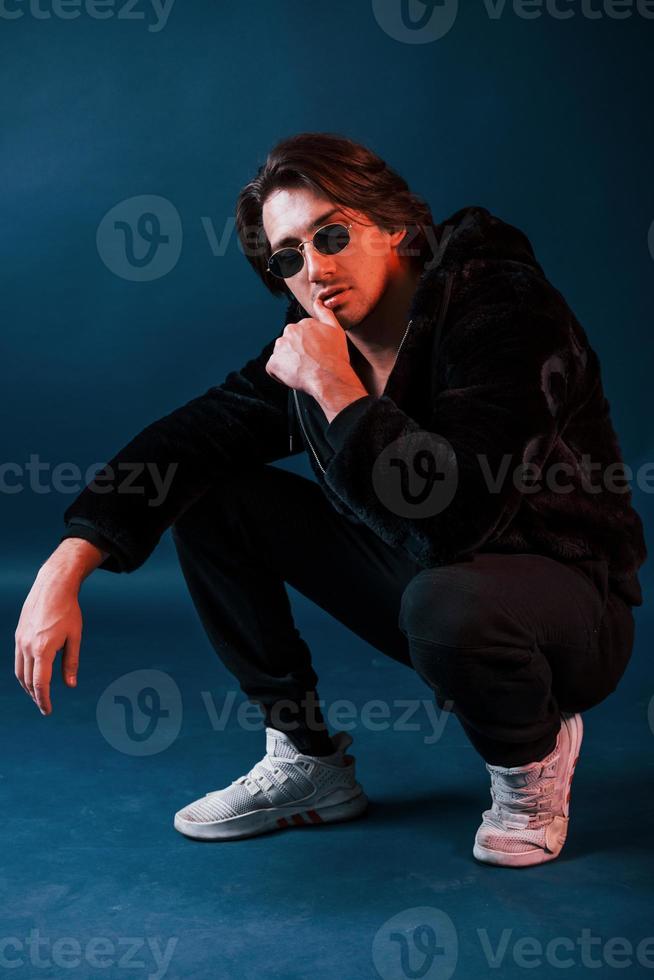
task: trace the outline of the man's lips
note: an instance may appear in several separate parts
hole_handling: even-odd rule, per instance
[[[326,291],[325,294],[318,294],[318,298],[323,302],[326,307],[330,308],[338,304],[341,300],[343,296],[350,287],[344,287],[338,290],[334,290]]]

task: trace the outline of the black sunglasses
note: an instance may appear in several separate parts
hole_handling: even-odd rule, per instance
[[[349,230],[353,224],[332,223],[321,227],[315,232],[311,241],[315,249],[322,254],[327,255],[337,254],[343,250],[350,242]],[[308,242],[302,242],[295,246],[285,247],[277,250],[270,256],[266,270],[276,277],[285,279],[296,275],[302,268],[304,264],[304,256],[301,250]]]

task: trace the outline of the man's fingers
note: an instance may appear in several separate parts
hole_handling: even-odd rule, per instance
[[[268,367],[268,362],[265,367],[265,369],[268,375],[279,384],[285,384],[285,382],[281,381],[281,379],[276,376]]]
[[[34,661],[33,682],[34,698],[39,708],[45,714],[51,713],[50,690],[50,685],[52,670],[52,662],[47,658],[38,658]]]
[[[24,686],[28,694],[33,697],[32,681],[34,660],[27,652],[23,652],[23,678]]]
[[[75,686],[77,682],[81,636],[69,636],[66,641],[63,652],[62,661],[62,672],[64,680],[69,686]]]
[[[314,304],[316,314],[316,318],[322,322],[341,329],[341,326],[334,312],[330,308],[326,307],[321,299],[317,298]]]
[[[24,660],[23,653],[17,641],[15,643],[15,675],[25,692],[29,693],[26,686],[24,676]]]

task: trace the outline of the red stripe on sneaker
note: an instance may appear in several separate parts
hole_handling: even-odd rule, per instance
[[[298,825],[302,825],[306,824],[301,814],[293,814],[292,816],[292,820],[294,824]]]
[[[284,818],[278,818],[277,820],[277,824],[279,828],[284,828],[288,826],[288,821]]]
[[[314,810],[310,810],[306,812],[312,823],[322,823],[323,821],[319,814]]]

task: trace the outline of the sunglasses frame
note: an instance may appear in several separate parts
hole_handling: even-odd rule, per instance
[[[353,223],[346,224],[342,222],[330,222],[316,229],[311,239],[301,242],[296,246],[284,246],[276,250],[271,255],[268,260],[266,271],[275,278],[285,280],[298,274],[304,266],[305,260],[302,248],[307,244],[311,243],[316,250],[321,254],[338,254],[344,250],[351,242],[351,237],[348,231],[353,227]],[[316,246],[315,241],[316,236],[325,229],[338,226],[346,228],[348,232],[348,241],[344,247],[333,253],[324,253]],[[297,271],[288,276],[279,276],[271,270],[270,265],[273,258],[281,252],[290,250],[297,251],[302,259],[302,263]]]

